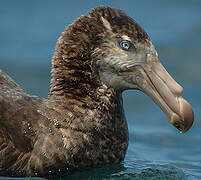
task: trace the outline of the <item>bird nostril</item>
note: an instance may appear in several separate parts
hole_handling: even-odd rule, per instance
[[[171,89],[172,93],[178,97],[179,97],[183,94],[183,90],[182,86],[180,86],[175,80],[174,83],[170,84],[168,84],[169,88]]]
[[[178,96],[181,96],[183,93],[183,89],[178,83],[179,87],[177,93]]]
[[[153,67],[154,72],[159,76],[168,87],[172,93],[173,94],[178,97],[180,97],[181,96],[183,92],[183,88],[173,79],[163,66],[160,62],[159,59],[158,61],[154,61],[156,62],[154,63],[152,69]]]

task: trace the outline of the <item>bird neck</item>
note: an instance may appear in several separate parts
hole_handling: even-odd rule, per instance
[[[100,134],[108,134],[108,138],[112,134],[116,134],[117,136],[122,133],[124,134],[122,136],[124,140],[128,137],[127,131],[128,131],[123,108],[122,98],[122,94],[114,89],[105,84],[99,79],[98,74],[92,71],[89,65],[84,63],[79,59],[69,59],[61,61],[61,58],[59,54],[55,54],[52,64],[53,66],[52,71],[52,75],[50,92],[48,97],[45,101],[46,105],[45,107],[50,109],[51,114],[45,114],[48,112],[46,110],[43,115],[49,118],[53,117],[52,122],[56,119],[60,127],[64,129],[69,129],[69,128],[84,132],[86,131],[91,133]]]
[[[46,116],[51,118],[52,116],[55,118],[52,120],[54,123],[54,119],[57,119],[60,128],[66,129],[70,128],[82,132],[88,131],[87,132],[98,134],[96,133],[105,134],[118,133],[116,132],[122,133],[127,132],[127,125],[124,114],[122,98],[122,94],[117,92],[103,84],[92,91],[89,95],[85,96],[78,96],[81,94],[82,90],[63,94],[63,95],[59,94],[59,95],[52,93],[48,98],[46,102],[46,107],[50,108],[52,114]],[[54,111],[51,110],[54,109]]]
[[[65,57],[63,54],[56,52],[52,60],[52,61],[51,84],[49,94],[49,96],[55,95],[58,96],[63,96],[70,95],[82,97],[88,96],[91,91],[95,89],[99,84],[97,77],[93,77],[91,68],[87,63],[89,57],[78,57],[78,56],[71,58]]]
[[[119,97],[121,100],[121,93],[120,93],[109,87],[100,80],[98,73],[93,70],[90,64],[89,57],[85,56],[83,57],[69,58],[65,58],[62,54],[57,52],[53,57],[52,61],[51,84],[48,99],[62,99],[63,103],[71,99],[76,100],[93,106],[97,103],[98,107],[101,103],[110,106],[110,103],[114,101],[118,101]],[[120,102],[114,102],[118,104]]]

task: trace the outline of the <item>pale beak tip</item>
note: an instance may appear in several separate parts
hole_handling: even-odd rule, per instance
[[[182,98],[181,101],[182,104],[181,109],[181,114],[183,115],[184,121],[184,130],[183,128],[182,133],[184,133],[190,129],[194,121],[194,114],[193,110],[191,106],[186,100]]]
[[[180,105],[180,113],[179,115],[175,113],[173,114],[172,114],[171,118],[171,122],[180,132],[184,133],[188,131],[191,127],[194,121],[194,114],[191,106],[190,105],[185,99],[181,98],[179,99]]]
[[[194,121],[194,114],[192,110],[191,116],[189,118],[185,119],[184,118],[185,123],[184,130],[183,128],[182,133],[184,133],[188,131],[191,127]]]

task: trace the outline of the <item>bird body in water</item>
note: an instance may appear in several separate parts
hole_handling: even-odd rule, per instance
[[[143,91],[155,101],[167,115],[171,123],[181,131],[186,132],[191,126],[193,122],[193,112],[190,105],[181,97],[183,89],[170,76],[161,64],[156,51],[148,35],[134,20],[118,9],[103,6],[94,9],[87,15],[83,16],[75,21],[65,29],[58,41],[56,47],[56,51],[52,59],[51,85],[48,97],[44,99],[30,95],[25,92],[6,74],[0,71],[0,175],[5,176],[37,176],[46,177],[50,172],[65,171],[67,168],[88,166],[106,163],[117,163],[123,161],[128,145],[128,128],[123,109],[122,92],[128,89],[137,89]]]

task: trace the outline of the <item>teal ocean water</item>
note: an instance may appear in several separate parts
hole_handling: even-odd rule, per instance
[[[112,6],[121,9],[133,18],[144,28],[151,38],[158,52],[161,61],[173,78],[183,86],[184,90],[183,97],[188,100],[194,109],[195,117],[195,122],[191,129],[185,134],[181,134],[171,125],[163,112],[144,94],[138,91],[128,91],[124,92],[124,106],[129,127],[130,140],[128,149],[125,160],[120,164],[114,164],[77,170],[72,170],[59,177],[49,177],[53,179],[132,179],[139,180],[143,179],[147,180],[164,179],[176,180],[180,179],[189,180],[197,180],[201,179],[201,0],[163,0],[155,0],[149,1],[143,0],[105,1],[107,0],[91,1],[67,1],[63,0],[57,1],[29,1],[23,0],[13,1],[10,0],[6,1],[1,1],[0,10],[0,69],[7,73],[29,93],[43,97],[47,97],[50,79],[51,58],[55,48],[56,41],[66,26],[81,15],[87,13],[90,9],[100,5]],[[38,179],[36,178],[23,178],[26,179]],[[4,177],[0,177],[0,179],[7,179]]]

